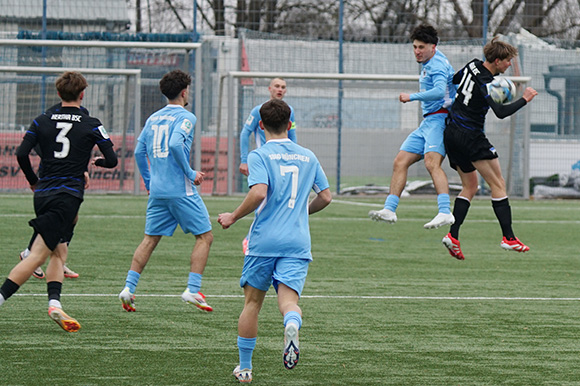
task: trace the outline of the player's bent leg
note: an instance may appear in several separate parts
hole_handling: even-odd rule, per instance
[[[32,274],[35,278],[42,279],[46,278],[45,277],[45,274],[42,268],[40,266],[36,268]],[[28,249],[26,249],[19,254],[19,258],[21,261],[25,259],[30,254],[30,250]]]

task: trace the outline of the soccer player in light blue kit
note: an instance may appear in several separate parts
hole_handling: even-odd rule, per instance
[[[182,294],[182,300],[195,306],[204,311],[212,311],[212,307],[207,304],[204,296],[200,291],[202,275],[206,265],[213,240],[212,228],[208,212],[195,186],[203,182],[204,172],[192,170],[189,164],[189,157],[193,139],[196,116],[184,108],[188,104],[191,76],[180,70],[174,70],[164,75],[159,83],[161,92],[168,98],[168,105],[149,117],[139,137],[135,150],[135,159],[149,194],[144,238],[134,253],[130,269],[127,275],[125,287],[119,295],[123,308],[129,312],[135,311],[134,294],[141,274],[154,250],[163,236],[172,236],[178,224],[185,233],[195,234],[196,241],[190,259],[190,271],[186,289]]]
[[[283,360],[286,368],[293,369],[299,360],[298,332],[302,323],[302,313],[298,303],[305,281],[309,264],[312,259],[308,216],[325,208],[332,200],[328,181],[320,164],[313,152],[294,143],[288,139],[287,132],[292,123],[289,121],[291,110],[285,102],[274,98],[260,108],[261,117],[260,126],[266,133],[267,143],[250,153],[248,160],[250,173],[248,179],[250,190],[242,203],[231,213],[223,213],[218,216],[218,221],[225,230],[243,217],[255,211],[255,217],[249,232],[249,241],[240,283],[244,290],[245,304],[238,322],[238,345],[240,362],[232,374],[242,383],[252,382],[252,356],[256,343],[258,327],[258,315],[269,287],[273,284],[278,296],[278,307],[283,316],[285,325]],[[311,190],[318,194],[312,201],[308,202]]]
[[[443,135],[448,112],[447,108],[451,106],[456,94],[456,86],[451,82],[455,72],[444,54],[437,50],[438,33],[432,26],[423,24],[415,28],[411,34],[414,52],[417,62],[421,64],[420,87],[420,92],[411,94],[401,93],[399,97],[400,102],[420,101],[424,118],[418,129],[412,132],[402,144],[399,152],[395,158],[394,162],[389,194],[382,210],[373,210],[368,213],[372,220],[393,223],[397,222],[396,210],[402,193],[407,181],[408,168],[413,164],[424,158],[425,166],[431,176],[437,194],[438,214],[429,222],[424,225],[427,230],[455,223],[451,213],[448,182],[447,177],[441,166],[442,162],[446,155],[443,140]]]
[[[241,162],[238,170],[247,177],[249,173],[247,161],[248,157],[250,140],[251,135],[254,134],[257,148],[261,147],[266,141],[265,135],[264,131],[259,128],[259,121],[261,120],[260,109],[263,104],[259,104],[253,108],[244,125],[240,134],[240,156]],[[275,99],[282,100],[286,94],[287,91],[286,80],[279,78],[272,79],[268,88],[270,95],[270,100]],[[292,124],[288,132],[288,138],[294,142],[297,142],[295,126],[294,112],[293,108],[289,106],[291,110],[290,120]]]
[[[253,108],[244,125],[240,134],[240,154],[241,162],[238,170],[245,176],[249,175],[247,160],[248,158],[250,138],[253,133],[254,135],[257,149],[266,143],[265,132],[258,126],[261,119],[260,113],[260,109],[263,104],[259,104]],[[286,94],[287,90],[286,81],[280,77],[272,79],[268,88],[270,95],[270,100],[275,99],[282,100]],[[288,130],[288,138],[294,142],[297,143],[294,113],[292,106],[289,106],[291,110],[290,118],[291,126]],[[246,251],[248,240],[247,235],[242,242],[242,248],[244,255]]]

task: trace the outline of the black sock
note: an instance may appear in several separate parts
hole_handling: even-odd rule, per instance
[[[47,283],[48,300],[55,300],[60,301],[60,296],[62,288],[62,282],[52,281]]]
[[[500,224],[502,231],[503,236],[507,239],[511,239],[515,238],[512,228],[512,223],[511,208],[507,197],[500,200],[492,200],[492,206],[496,216]]]
[[[459,229],[466,217],[470,206],[470,201],[463,197],[459,196],[455,199],[453,211],[453,215],[455,219],[455,224],[451,225],[450,230],[451,236],[458,240],[459,236]]]
[[[7,278],[3,284],[0,288],[0,293],[3,297],[5,300],[12,296],[18,290],[20,286],[11,280]]]

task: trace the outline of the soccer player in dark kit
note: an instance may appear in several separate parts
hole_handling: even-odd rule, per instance
[[[475,58],[454,75],[453,81],[458,87],[456,98],[451,108],[444,134],[444,144],[451,167],[457,171],[462,183],[462,189],[455,201],[453,211],[455,223],[451,225],[450,232],[441,240],[452,256],[460,260],[464,260],[459,241],[459,229],[467,215],[470,203],[478,189],[478,171],[490,187],[492,206],[501,228],[503,236],[500,247],[507,250],[525,252],[531,249],[515,236],[512,227],[512,216],[505,183],[495,147],[488,140],[484,132],[485,117],[490,108],[498,118],[502,119],[513,114],[530,102],[537,95],[537,91],[530,87],[525,88],[522,97],[510,104],[500,104],[493,101],[487,91],[487,84],[493,81],[494,76],[505,72],[511,65],[511,61],[518,53],[517,49],[509,44],[501,41],[496,37],[484,46],[485,62]]]
[[[88,83],[81,73],[68,71],[62,74],[55,83],[58,94],[62,101],[62,109],[57,112],[48,112],[37,117],[32,123],[16,153],[19,164],[34,193],[34,206],[36,217],[28,222],[34,230],[35,237],[29,256],[17,264],[11,271],[0,289],[0,305],[17,291],[28,279],[36,268],[44,263],[48,256],[50,260],[46,270],[47,288],[49,303],[48,311],[49,317],[68,333],[80,330],[80,323],[65,313],[60,302],[60,297],[68,248],[66,242],[70,237],[78,211],[83,200],[85,184],[84,174],[90,161],[93,147],[97,145],[104,158],[100,157],[93,161],[94,165],[107,168],[114,168],[117,164],[117,158],[110,138],[99,120],[88,115],[80,107]],[[38,177],[32,167],[29,156],[34,146],[39,146],[41,157],[41,166]]]

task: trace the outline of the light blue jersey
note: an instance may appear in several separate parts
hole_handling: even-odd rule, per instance
[[[288,139],[269,140],[265,145],[251,152],[248,158],[249,175],[248,182],[250,187],[257,184],[268,184],[268,192],[266,197],[255,212],[255,217],[250,229],[248,247],[246,255],[261,257],[289,257],[312,260],[308,215],[309,194],[313,190],[317,193],[330,187],[325,174],[318,160],[312,151],[296,144]]]
[[[241,163],[248,163],[249,144],[251,135],[254,134],[256,142],[256,148],[259,148],[266,143],[265,134],[263,130],[259,126],[259,121],[261,120],[260,109],[263,104],[261,104],[253,108],[244,125],[240,134],[240,153]],[[294,109],[290,106],[291,111],[290,120],[292,125],[288,133],[288,138],[296,143],[297,141],[294,113]]]
[[[178,105],[170,104],[150,116],[147,121],[139,137],[135,150],[135,158],[147,189],[150,193],[150,198],[172,198],[197,195],[197,190],[194,184],[196,173],[189,165],[190,150],[192,145],[196,120],[195,115]]]
[[[454,75],[454,71],[445,55],[441,51],[437,50],[432,58],[427,62],[422,64],[422,68],[420,78],[420,92],[409,95],[411,101],[421,101],[422,112],[424,116],[442,109],[450,107],[455,98],[457,88],[452,81]]]

